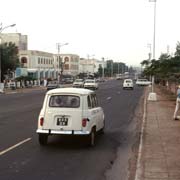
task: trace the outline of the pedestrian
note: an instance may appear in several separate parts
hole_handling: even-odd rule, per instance
[[[180,86],[179,84],[177,91],[176,105],[173,118],[174,120],[178,120],[179,118],[178,119],[177,114],[179,109],[180,103]]]

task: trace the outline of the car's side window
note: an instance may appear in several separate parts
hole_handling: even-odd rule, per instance
[[[94,94],[95,104],[96,102],[96,107],[98,107],[98,102],[96,94]]]
[[[92,108],[96,107],[95,106],[95,101],[93,95],[91,95],[92,104]]]
[[[94,108],[98,106],[97,99],[95,94],[92,94],[91,96],[92,104],[93,109]]]
[[[88,104],[88,108],[91,109],[92,107],[90,96],[88,94],[87,100]]]

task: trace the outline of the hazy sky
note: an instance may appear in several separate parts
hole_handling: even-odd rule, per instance
[[[68,45],[61,47],[61,53],[68,53],[77,54],[85,58],[89,55],[94,55],[95,58],[100,59],[103,57],[117,61],[126,63],[128,65],[139,65],[142,60],[147,59],[150,48],[147,47],[147,44],[152,44],[152,50],[153,48],[154,8],[154,3],[147,0],[0,0],[0,23],[2,22],[4,26],[16,23],[16,27],[9,28],[3,31],[4,33],[12,32],[10,33],[18,32],[28,36],[28,49],[33,50],[40,50],[55,53],[57,53],[56,43],[70,43]],[[167,52],[167,46],[169,46],[169,52],[174,54],[177,41],[180,41],[180,13],[179,9],[180,5],[180,0],[157,0],[156,7],[156,58],[159,58],[160,54]]]

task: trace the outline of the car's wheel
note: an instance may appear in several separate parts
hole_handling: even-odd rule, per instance
[[[94,145],[95,147],[95,140],[96,132],[95,128],[92,128],[90,135],[88,137],[88,144],[93,147]]]
[[[40,145],[47,145],[48,137],[48,135],[44,134],[39,134],[39,141]]]

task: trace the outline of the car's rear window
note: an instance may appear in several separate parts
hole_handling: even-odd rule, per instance
[[[131,80],[127,80],[124,82],[128,83],[132,83],[132,81]]]
[[[80,105],[80,98],[79,96],[67,95],[54,95],[50,97],[49,103],[49,107],[59,107],[74,108],[78,108]]]

